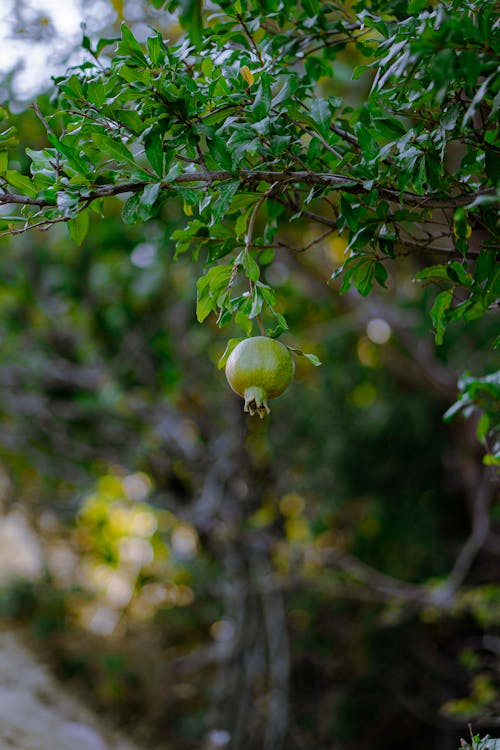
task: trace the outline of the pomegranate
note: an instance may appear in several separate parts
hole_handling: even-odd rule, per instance
[[[245,399],[244,410],[252,415],[258,413],[261,419],[270,411],[267,401],[282,394],[291,382],[294,373],[295,365],[292,355],[285,345],[275,339],[264,336],[257,336],[243,340],[237,344],[229,356],[225,368],[226,377],[233,391]]]

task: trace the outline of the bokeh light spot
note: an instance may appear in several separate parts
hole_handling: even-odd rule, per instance
[[[380,344],[387,343],[391,335],[391,327],[383,318],[374,318],[368,322],[366,329],[368,337],[373,343]]]
[[[361,383],[354,388],[349,397],[354,406],[361,408],[366,408],[372,405],[376,401],[377,395],[375,387],[370,383]]]
[[[191,559],[196,553],[198,542],[198,537],[196,531],[192,528],[186,525],[183,525],[176,528],[172,534],[171,542],[174,553],[178,558],[185,559]]]

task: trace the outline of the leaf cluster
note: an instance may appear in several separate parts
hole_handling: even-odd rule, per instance
[[[149,221],[168,200],[181,201],[187,225],[175,233],[176,255],[190,251],[209,266],[198,284],[198,319],[203,320],[213,311],[220,326],[234,320],[248,336],[264,314],[268,332],[278,336],[288,325],[276,306],[275,294],[261,276],[280,245],[280,227],[301,218],[322,224],[346,237],[345,261],[332,274],[341,277],[341,293],[353,287],[365,297],[376,284],[386,287],[391,263],[401,255],[416,254],[424,264],[416,280],[442,287],[430,312],[439,344],[449,321],[479,317],[497,306],[500,295],[500,273],[498,263],[498,113],[500,98],[497,58],[500,42],[493,1],[411,2],[405,14],[398,3],[359,5],[350,11],[334,3],[222,1],[205,13],[199,2],[156,2],[156,6],[178,11],[188,34],[173,45],[157,31],[142,46],[125,23],[119,40],[82,41],[91,59],[55,80],[54,111],[39,114],[47,133],[47,148],[26,151],[31,161],[29,176],[8,168],[9,129],[0,156],[2,188],[0,203],[22,206],[21,215],[3,219],[4,230],[15,233],[64,221],[75,243],[84,242],[92,212],[101,215],[107,198],[128,195],[121,214],[125,224]],[[369,60],[354,71],[371,89],[360,106],[353,107],[336,81],[335,60],[350,52]],[[431,262],[439,254],[446,262]]]
[[[487,452],[483,460],[485,464],[500,467],[500,373],[496,372],[481,378],[473,377],[466,373],[459,381],[459,398],[448,410],[444,416],[447,421],[452,420],[460,411],[466,418],[477,414],[478,418],[476,431],[477,437],[486,448]]]

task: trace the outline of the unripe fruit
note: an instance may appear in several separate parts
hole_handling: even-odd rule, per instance
[[[282,394],[291,382],[294,373],[295,365],[293,358],[288,348],[278,341],[264,336],[258,336],[246,339],[237,344],[229,356],[225,368],[226,377],[232,389],[245,400],[244,410],[252,415],[258,413],[261,418],[270,411],[267,401]]]

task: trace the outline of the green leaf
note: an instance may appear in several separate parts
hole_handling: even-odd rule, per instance
[[[201,69],[205,77],[207,77],[211,76],[214,70],[214,64],[211,58],[209,57],[204,57],[202,60],[201,65]]]
[[[379,132],[387,138],[391,139],[398,138],[405,135],[407,130],[402,122],[394,117],[385,116],[387,117],[374,118],[374,124]]]
[[[205,275],[198,279],[197,284],[197,318],[200,323],[214,310],[224,305],[221,299],[221,292],[226,292],[230,280],[233,272],[233,266],[229,265],[219,265],[211,268]]]
[[[68,163],[79,173],[87,177],[89,173],[89,167],[85,159],[79,154],[77,150],[60,141],[56,136],[51,133],[47,133],[47,138],[57,151],[66,158]]]
[[[68,221],[67,225],[70,236],[75,243],[79,246],[81,245],[87,234],[89,226],[89,214],[87,210],[84,210],[79,213],[73,218]]]
[[[374,272],[375,278],[379,285],[386,289],[386,284],[388,276],[387,270],[383,264],[378,260],[375,265],[375,270]]]
[[[6,151],[0,151],[0,174],[4,174],[7,170],[8,164],[8,152]]]
[[[485,96],[489,86],[490,82],[494,75],[492,74],[484,80],[474,96],[464,116],[462,123],[462,129],[464,129],[469,120],[473,117],[480,103]]]
[[[437,264],[432,266],[425,268],[418,272],[414,277],[416,281],[441,280],[450,281],[447,266],[442,264]]]
[[[495,265],[497,254],[495,248],[489,249],[482,249],[476,262],[474,277],[475,282],[481,283],[488,278]]]
[[[302,0],[301,4],[304,10],[309,17],[314,16],[318,13],[320,8],[320,4],[319,0]]]
[[[198,322],[203,322],[208,315],[216,308],[216,301],[214,297],[210,295],[208,287],[200,286],[199,279],[197,287],[197,297],[196,314]]]
[[[447,273],[450,279],[455,282],[461,285],[466,287],[470,287],[473,283],[473,279],[470,273],[464,268],[462,264],[457,261],[451,261],[447,267]]]
[[[153,37],[149,37],[147,40],[147,45],[150,58],[151,62],[154,67],[159,67],[165,64],[165,47],[160,33],[157,33],[157,35]]]
[[[197,318],[200,323],[208,316],[211,311],[221,306],[221,300],[219,299],[221,292],[226,291],[234,269],[232,265],[220,265],[211,268],[206,274],[198,279],[197,284]]]
[[[317,355],[310,353],[306,353],[296,348],[287,345],[287,348],[294,353],[309,360],[315,367],[323,365],[321,361]]]
[[[133,224],[141,221],[146,222],[158,213],[162,202],[161,183],[150,183],[145,186],[143,190],[135,193],[127,199],[122,209],[122,220],[127,224]]]
[[[202,0],[179,0],[180,14],[180,22],[185,27],[188,32],[191,43],[197,48],[201,48],[203,27],[202,18]]]
[[[106,91],[104,86],[102,82],[98,80],[89,81],[87,85],[87,95],[89,102],[95,105],[100,108],[105,104],[106,100]]]
[[[18,141],[16,135],[16,128],[13,126],[9,126],[0,132],[0,147],[4,149],[17,145]]]
[[[119,38],[116,37],[112,38],[101,38],[97,43],[95,52],[95,56],[98,57],[101,51],[106,47],[119,41]]]
[[[247,336],[251,336],[253,328],[253,323],[247,314],[241,311],[238,311],[235,316],[235,321],[236,325],[244,331]]]
[[[140,212],[140,197],[136,192],[133,195],[129,197],[123,206],[121,215],[123,220],[125,224],[133,224],[137,223],[140,219],[139,210]]]
[[[153,183],[146,185],[141,193],[139,193],[141,206],[148,208],[152,207],[156,202],[160,193],[161,183]]]
[[[500,299],[500,264],[498,264],[491,273],[485,286],[485,303],[486,307],[488,307],[499,299]]]
[[[328,101],[322,98],[317,98],[313,100],[311,107],[311,116],[319,133],[325,138],[327,138],[330,132],[330,125],[332,117],[331,109]]]
[[[127,147],[120,141],[116,140],[111,137],[101,133],[93,132],[93,141],[96,147],[105,154],[119,163],[122,162],[126,162],[135,166],[137,160]]]
[[[315,355],[311,353],[304,353],[303,356],[307,359],[315,366],[321,366],[322,364],[321,360]]]
[[[136,135],[140,133],[144,130],[144,122],[135,110],[123,109],[117,109],[115,113],[116,120],[125,126],[132,134]]]
[[[222,137],[215,135],[208,143],[210,155],[217,168],[228,170],[232,170],[232,160],[231,155],[227,147],[226,142]],[[220,113],[214,112],[212,116],[205,117],[206,122],[210,117],[224,119],[228,113],[224,112]]]
[[[228,342],[224,351],[218,362],[218,368],[219,370],[225,367],[225,365],[229,356],[238,343],[239,343],[245,339],[242,337],[240,338],[231,338]]]
[[[220,222],[227,212],[235,195],[239,188],[240,184],[240,180],[230,180],[219,185],[218,190],[219,194],[215,199],[211,205],[211,214],[212,218],[211,223],[214,224]]]
[[[62,82],[58,84],[59,89],[71,97],[75,97],[78,99],[83,98],[83,89],[82,84],[79,79],[77,75],[73,75],[63,83]]]
[[[140,45],[129,28],[123,22],[121,29],[122,38],[118,46],[118,52],[127,57],[131,57],[134,61],[142,66],[147,66],[148,63]]]
[[[227,325],[232,321],[233,315],[233,311],[229,309],[221,307],[219,313],[217,320],[217,325],[221,328]]]
[[[346,226],[352,231],[355,232],[358,230],[361,217],[352,204],[356,199],[353,196],[349,196],[345,194],[341,194],[340,199],[340,208],[341,210],[339,219],[343,220],[341,227]]]
[[[64,217],[69,218],[77,217],[76,216],[78,212],[79,198],[77,194],[67,191],[62,191],[62,190],[57,193],[57,206]]]
[[[245,270],[247,276],[251,281],[255,282],[259,279],[260,275],[260,269],[258,263],[255,261],[250,252],[244,252],[242,256],[242,264]]]
[[[246,211],[238,216],[235,223],[235,233],[237,237],[241,237],[246,231],[251,211]]]
[[[90,210],[97,214],[98,214],[102,219],[104,215],[103,210],[103,206],[104,202],[103,198],[100,198],[93,200],[89,207]]]
[[[344,276],[344,282],[341,288],[341,293],[345,293],[351,284],[357,289],[362,296],[367,296],[372,289],[376,262],[372,256],[363,256],[360,258],[356,258],[357,262],[349,269],[349,273]]]
[[[155,128],[148,133],[144,140],[144,145],[147,158],[156,173],[159,177],[164,177],[164,162],[163,139],[160,130]]]
[[[435,333],[435,341],[437,345],[441,345],[446,327],[446,313],[449,309],[452,301],[453,293],[452,289],[440,292],[436,297],[433,305],[430,311],[430,315],[433,322]]]
[[[276,83],[276,87],[282,84],[272,99],[272,106],[275,107],[283,102],[291,96],[296,91],[298,84],[298,77],[296,73],[290,73],[283,77],[279,78]]]
[[[483,464],[489,466],[495,466],[500,467],[500,456],[496,456],[492,454],[489,453],[484,456],[483,460]]]
[[[284,332],[288,329],[288,325],[285,317],[281,314],[271,309],[271,311],[277,322],[275,329],[269,328],[266,329],[266,333],[272,338],[276,338],[280,336]]]
[[[13,170],[6,170],[5,177],[8,183],[14,187],[15,189],[20,191],[28,197],[34,197],[37,191],[36,191],[30,178],[20,174]]]
[[[255,118],[266,122],[265,117],[266,119],[269,115],[271,104],[271,92],[269,76],[265,75],[262,75],[260,81],[253,104],[251,108]]]
[[[251,300],[251,308],[248,317],[251,319],[255,318],[261,314],[264,300],[263,296],[259,288],[255,286]]]
[[[481,416],[478,421],[476,429],[476,436],[480,442],[484,442],[487,436],[491,422],[491,418],[485,411]]]
[[[272,263],[275,257],[275,249],[272,247],[270,247],[265,249],[260,253],[259,258],[259,265],[264,266]]]
[[[408,13],[414,15],[412,14],[417,14],[421,12],[428,4],[428,0],[409,0],[408,7]]]

